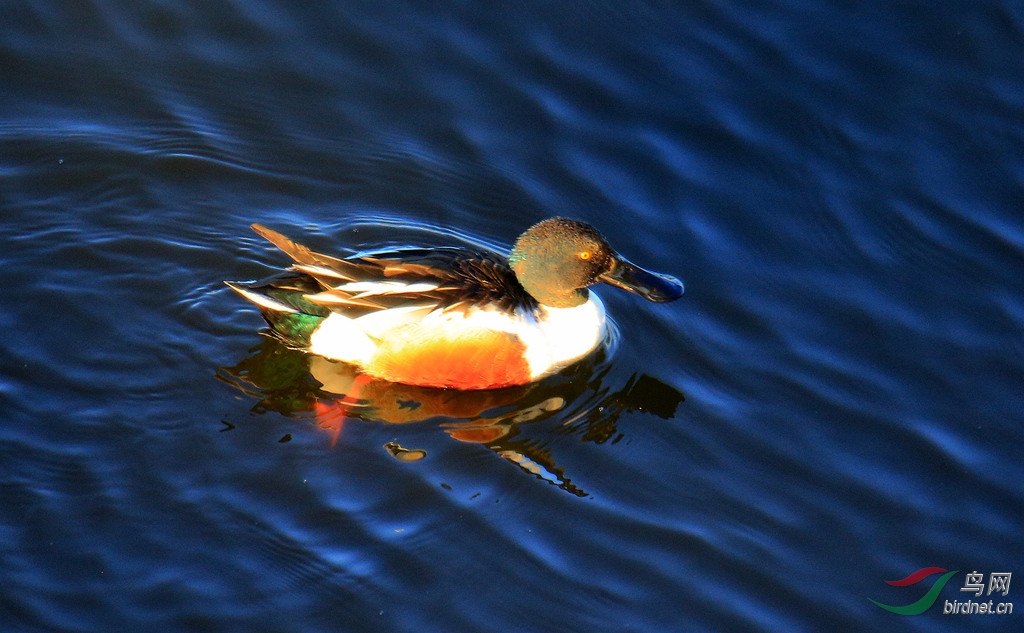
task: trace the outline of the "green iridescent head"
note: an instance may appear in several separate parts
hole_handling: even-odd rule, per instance
[[[676,278],[647,271],[632,264],[617,254],[599,232],[587,223],[565,218],[552,218],[538,223],[525,232],[516,240],[509,258],[510,265],[520,283],[528,293],[543,305],[558,308],[568,308],[584,304],[589,298],[587,287],[599,282],[604,282],[638,294],[653,302],[665,302],[677,299],[683,294],[683,284]]]

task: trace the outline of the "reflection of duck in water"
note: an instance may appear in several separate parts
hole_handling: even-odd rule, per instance
[[[470,390],[495,389],[526,385],[553,374],[591,354],[607,338],[604,305],[586,289],[597,282],[609,283],[657,302],[673,301],[683,294],[683,285],[674,278],[645,271],[619,256],[592,226],[578,221],[556,218],[535,225],[518,238],[508,259],[494,252],[464,248],[410,249],[341,259],[318,254],[263,226],[252,227],[296,261],[288,272],[260,282],[228,284],[257,305],[275,334],[288,344],[356,367],[366,376],[391,383]]]
[[[290,349],[273,337],[266,339],[236,366],[223,368],[219,377],[259,400],[254,411],[273,410],[290,417],[311,417],[336,440],[346,418],[400,425],[433,420],[455,440],[483,445],[528,472],[577,495],[585,495],[557,465],[548,442],[554,435],[574,435],[587,442],[614,443],[622,437],[616,425],[622,413],[639,410],[666,419],[673,417],[683,397],[676,389],[646,375],[632,375],[618,391],[608,387],[610,367],[602,350],[588,359],[533,384],[494,390],[468,391],[419,387],[369,379],[349,365]],[[423,450],[403,448],[397,440],[384,446],[396,458],[411,462],[427,455]]]

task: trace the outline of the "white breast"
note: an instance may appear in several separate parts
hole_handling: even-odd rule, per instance
[[[531,313],[516,312],[512,314],[493,308],[473,308],[466,311],[452,311],[432,310],[428,307],[410,307],[373,312],[354,319],[333,312],[311,337],[310,351],[321,356],[359,365],[367,364],[376,352],[379,341],[394,337],[450,338],[463,330],[469,338],[482,329],[507,332],[519,338],[526,348],[525,355],[533,379],[556,371],[587,355],[601,343],[605,334],[605,308],[596,294],[590,292],[590,299],[582,305],[571,308],[554,308],[541,306],[538,319]]]
[[[535,378],[558,370],[587,355],[601,343],[605,334],[605,308],[595,293],[591,292],[589,300],[580,306],[568,308],[541,307],[541,317],[538,321],[529,315],[523,319],[521,329],[516,333],[526,345],[526,356],[532,373]]]

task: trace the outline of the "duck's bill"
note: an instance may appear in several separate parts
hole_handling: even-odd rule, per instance
[[[648,271],[620,257],[615,257],[612,269],[598,277],[600,281],[640,295],[646,299],[658,303],[674,301],[682,296],[684,292],[684,286],[682,282],[674,277]]]

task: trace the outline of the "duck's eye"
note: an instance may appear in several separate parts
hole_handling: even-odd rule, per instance
[[[578,258],[585,261],[590,259],[592,257],[592,253],[587,250],[585,250],[578,253]]]

